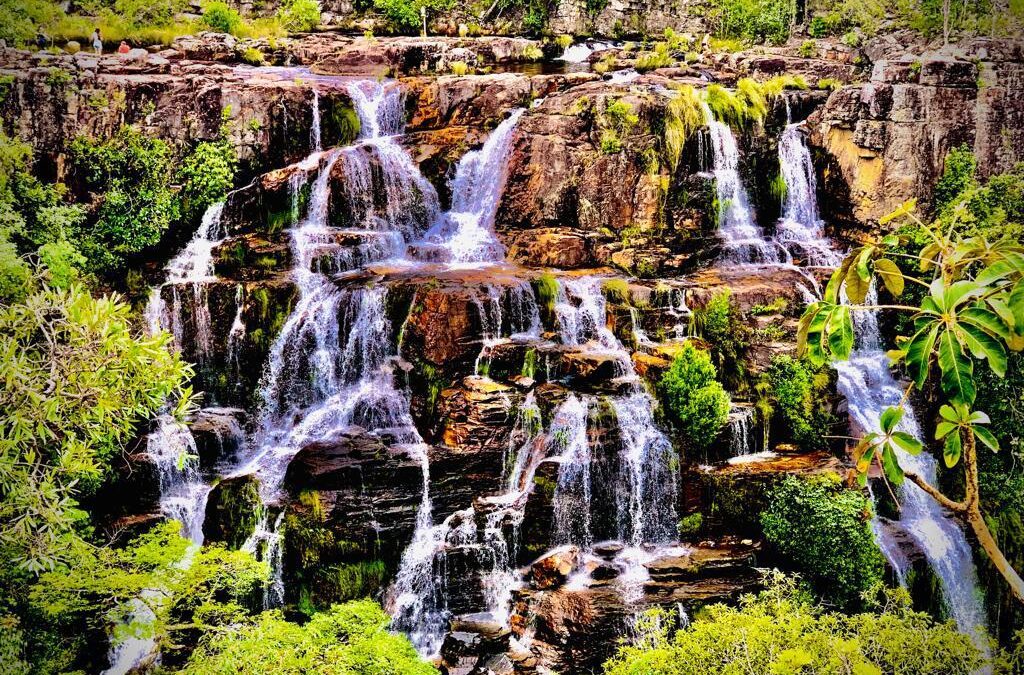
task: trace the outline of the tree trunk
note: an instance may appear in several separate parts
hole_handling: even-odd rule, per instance
[[[998,544],[990,532],[980,511],[977,507],[972,507],[966,515],[966,520],[977,537],[982,548],[996,568],[1004,578],[1018,602],[1024,603],[1024,579],[1015,571],[999,548]]]
[[[965,509],[962,515],[977,537],[981,546],[997,569],[1006,581],[1018,602],[1024,603],[1024,580],[1013,568],[1000,549],[998,544],[992,535],[985,521],[980,508],[979,472],[977,461],[977,447],[974,432],[969,429],[965,435],[963,459],[965,472]]]

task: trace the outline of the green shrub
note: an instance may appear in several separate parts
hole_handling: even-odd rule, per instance
[[[190,659],[183,673],[197,675],[212,675],[245,673],[273,673],[277,675],[299,675],[322,673],[360,673],[366,675],[436,675],[437,670],[419,657],[407,638],[389,631],[390,618],[375,601],[360,600],[333,606],[327,611],[314,614],[310,621],[302,625],[285,621],[279,612],[264,612],[257,620],[214,635],[209,641],[202,643]]]
[[[977,168],[977,163],[972,149],[966,143],[949,152],[945,157],[943,174],[934,187],[934,208],[937,213],[943,212],[947,207],[955,202],[967,189],[976,185],[975,175]]]
[[[817,86],[818,89],[826,89],[832,91],[839,89],[843,86],[843,83],[839,80],[835,78],[823,78],[818,81]]]
[[[253,47],[247,47],[243,52],[241,56],[242,61],[248,64],[256,66],[260,66],[265,64],[265,57],[263,53],[260,49]]]
[[[555,37],[555,42],[559,47],[563,51],[570,47],[573,43],[573,38],[571,35],[563,34]]]
[[[718,28],[717,33],[722,37],[737,38],[774,44],[782,44],[788,39],[793,5],[786,0],[723,0],[710,11],[710,18]]]
[[[844,607],[855,607],[860,603],[862,594],[882,579],[884,564],[870,526],[872,508],[870,499],[861,491],[846,488],[835,473],[808,478],[788,475],[770,491],[768,508],[760,515],[766,539],[789,566],[802,573],[822,596]]]
[[[732,390],[738,390],[743,384],[743,356],[748,344],[750,332],[738,310],[731,300],[731,292],[727,287],[711,297],[704,307],[695,308],[692,315],[691,329],[695,335],[705,339],[711,346],[712,359],[719,372]]]
[[[828,438],[838,420],[826,408],[825,402],[829,399],[830,374],[823,369],[815,368],[804,360],[795,360],[785,354],[774,357],[763,377],[775,417],[784,424],[788,436],[804,449],[823,449],[828,447]]]
[[[543,52],[537,45],[529,44],[522,49],[521,56],[524,60],[531,61],[540,61],[543,57]]]
[[[374,0],[374,7],[383,14],[396,30],[407,32],[419,32],[421,25],[421,19],[420,14],[421,8],[425,8],[429,15],[433,13],[443,13],[451,10],[454,5],[454,0]]]
[[[717,437],[727,421],[731,403],[728,395],[716,379],[717,373],[707,353],[687,342],[674,358],[670,367],[661,377],[659,388],[667,412],[679,426],[682,433],[693,448],[706,449]]]
[[[463,76],[467,73],[469,68],[467,64],[463,61],[454,61],[449,64],[449,68],[452,74],[459,76]]]
[[[167,26],[173,22],[175,14],[181,12],[185,4],[182,0],[116,0],[114,7],[117,13],[126,19],[132,26]]]
[[[632,105],[619,99],[610,99],[605,102],[605,108],[598,120],[598,125],[602,131],[600,142],[602,154],[613,154],[621,151],[622,147],[621,139],[629,134],[639,121],[639,117],[634,113]]]
[[[664,42],[660,42],[655,45],[654,50],[642,53],[636,60],[634,67],[638,72],[643,73],[660,68],[668,67],[674,64],[675,60],[669,51],[668,44]]]
[[[237,166],[237,158],[234,148],[225,140],[200,142],[185,158],[178,173],[178,179],[182,186],[180,194],[182,214],[190,220],[197,217],[213,204],[222,201],[233,184]]]
[[[816,56],[817,52],[817,46],[815,40],[805,40],[798,49],[798,53],[801,57],[808,58],[812,58]]]
[[[277,11],[277,18],[288,32],[299,33],[312,31],[320,22],[321,12],[318,0],[286,0]]]
[[[230,7],[224,2],[216,0],[205,5],[202,17],[204,23],[209,27],[215,31],[225,33],[235,34],[242,22],[242,20],[237,10]]]
[[[110,269],[120,267],[125,258],[157,243],[169,224],[179,217],[179,202],[171,187],[173,157],[170,148],[164,141],[146,136],[133,127],[124,126],[111,138],[100,143],[84,137],[76,138],[71,145],[71,158],[76,171],[84,180],[86,187],[101,198],[96,214],[96,222],[83,252],[94,266]]]
[[[767,589],[758,595],[744,595],[737,606],[714,604],[701,611],[688,626],[671,635],[666,610],[653,610],[642,617],[639,628],[640,640],[626,643],[605,666],[605,675],[729,675],[747,673],[762,675],[875,675],[898,673],[902,675],[967,675],[981,670],[982,655],[969,636],[959,633],[953,623],[936,623],[929,615],[912,611],[906,590],[884,591],[872,612],[849,615],[824,610],[799,589],[794,580],[775,573],[767,576]]]
[[[20,302],[28,295],[31,277],[31,271],[25,260],[19,256],[16,245],[8,241],[0,241],[0,305]]]

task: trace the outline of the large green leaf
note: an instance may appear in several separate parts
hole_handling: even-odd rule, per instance
[[[1007,365],[1007,355],[1002,343],[988,333],[972,324],[962,322],[959,326],[961,336],[975,358],[983,358],[987,360],[992,371],[999,377],[1005,377]]]
[[[916,438],[910,434],[900,431],[895,431],[891,437],[894,444],[906,452],[912,455],[918,455],[923,449],[923,444]]]
[[[911,376],[918,388],[922,388],[928,376],[932,354],[940,327],[939,323],[932,323],[926,325],[917,332],[908,343],[906,351],[906,360]]]
[[[904,289],[904,278],[897,265],[893,261],[883,258],[875,261],[874,268],[879,275],[888,292],[895,297],[900,296]]]
[[[846,275],[845,282],[846,294],[850,301],[857,304],[861,304],[865,301],[870,285],[870,276],[867,281],[861,277],[855,266],[851,266]]]
[[[994,452],[998,452],[999,448],[998,441],[991,431],[983,427],[973,427],[973,430],[977,439]]]
[[[941,381],[942,389],[954,402],[969,405],[973,404],[976,394],[975,384],[973,380],[973,362],[964,354],[961,346],[953,332],[947,329],[941,332],[939,339],[938,361],[942,374]]]
[[[854,331],[849,306],[841,305],[831,311],[827,324],[828,342],[834,358],[842,360],[848,359],[855,343]]]
[[[959,431],[947,435],[943,448],[943,454],[945,465],[949,468],[954,467],[959,461],[962,451],[962,445]]]
[[[858,275],[864,283],[870,282],[871,278],[871,273],[869,265],[873,254],[875,250],[875,246],[864,246],[857,257],[856,267]]]
[[[882,413],[880,417],[880,427],[884,434],[889,435],[902,418],[904,414],[903,409],[897,406],[888,406]]]
[[[1008,339],[1010,335],[1009,327],[1003,318],[997,313],[979,305],[975,305],[958,312],[957,317],[960,322],[973,325],[993,335],[1004,339]],[[996,305],[1000,304],[996,299]]]
[[[883,448],[882,455],[882,466],[888,480],[895,485],[901,485],[904,480],[904,473],[898,462],[895,452],[890,444],[886,443]]]

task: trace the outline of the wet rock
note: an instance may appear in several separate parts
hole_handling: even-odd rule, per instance
[[[212,468],[218,464],[227,463],[234,460],[245,439],[244,427],[247,413],[239,408],[203,408],[194,415],[189,423],[189,427],[195,440],[201,466],[205,469]]]
[[[580,552],[578,548],[573,546],[569,546],[554,550],[532,564],[529,573],[532,586],[539,589],[548,589],[564,584],[576,566],[579,560]]]
[[[230,549],[238,549],[253,533],[261,516],[262,504],[259,492],[259,480],[252,474],[223,479],[214,486],[208,497],[203,525],[203,534],[206,541],[225,543]]]

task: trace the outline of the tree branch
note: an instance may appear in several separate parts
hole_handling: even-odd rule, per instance
[[[943,494],[936,488],[927,482],[924,478],[913,472],[905,472],[905,476],[928,494],[938,502],[945,508],[956,514],[962,514],[966,513],[967,505],[961,502],[957,502],[952,500]]]

